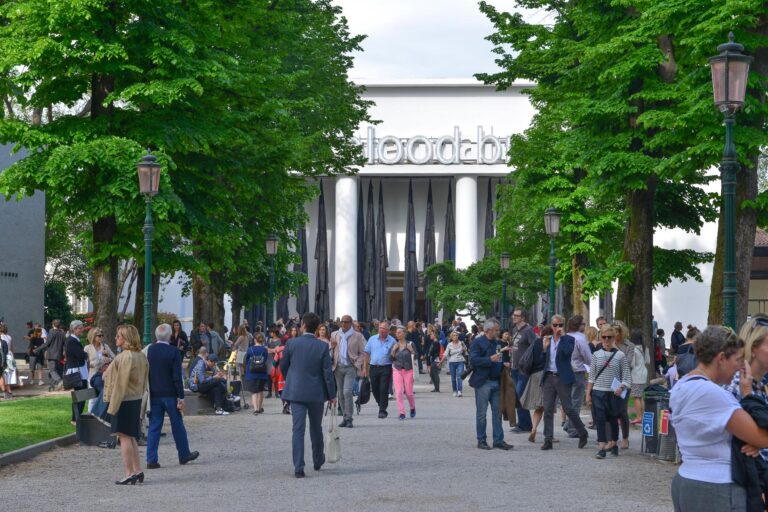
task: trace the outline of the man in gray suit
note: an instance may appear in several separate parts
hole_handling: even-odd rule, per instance
[[[317,339],[314,334],[320,323],[320,319],[315,313],[309,312],[303,316],[301,325],[302,335],[287,341],[280,363],[280,369],[285,378],[285,384],[281,397],[290,402],[293,425],[292,432],[292,449],[295,477],[304,478],[304,439],[307,415],[309,418],[309,426],[312,449],[313,467],[318,472],[325,461],[322,422],[324,402],[328,401],[331,407],[335,407],[336,397],[336,388],[332,368],[329,347],[326,343]]]

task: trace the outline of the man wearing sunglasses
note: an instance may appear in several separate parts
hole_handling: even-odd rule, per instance
[[[559,398],[562,406],[571,424],[576,430],[579,439],[578,448],[584,448],[588,440],[588,433],[579,415],[579,411],[574,407],[571,398],[572,390],[576,377],[573,370],[571,362],[575,346],[575,339],[571,336],[564,334],[565,320],[561,315],[553,315],[552,320],[553,336],[544,337],[543,343],[546,356],[544,372],[542,379],[542,389],[544,408],[544,434],[545,440],[541,450],[549,450],[553,449],[554,423],[554,417],[557,398]]]

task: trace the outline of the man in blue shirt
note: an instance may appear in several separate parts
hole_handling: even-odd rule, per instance
[[[378,418],[386,418],[389,398],[389,391],[392,380],[392,362],[390,354],[392,348],[396,343],[395,339],[389,335],[390,324],[386,320],[380,322],[378,326],[378,334],[371,336],[366,345],[365,350],[367,362],[370,362],[370,375],[371,389],[379,408]],[[361,376],[367,376],[364,369]]]
[[[500,409],[500,379],[503,368],[502,356],[500,343],[497,339],[500,329],[500,324],[495,318],[489,318],[483,324],[484,334],[476,338],[470,346],[470,364],[475,369],[468,383],[475,389],[477,448],[485,450],[491,449],[486,440],[487,418],[487,408],[490,403],[492,419],[493,447],[509,451],[513,446],[505,442]]]

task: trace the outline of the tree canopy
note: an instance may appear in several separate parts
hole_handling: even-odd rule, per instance
[[[351,37],[339,9],[326,0],[247,0],[242,2],[170,1],[141,2],[94,0],[51,2],[43,0],[11,0],[0,5],[0,91],[6,107],[0,125],[0,140],[27,148],[29,156],[5,171],[0,179],[0,191],[7,197],[45,191],[52,224],[76,223],[87,227],[79,236],[94,271],[94,299],[98,323],[110,331],[117,316],[117,261],[133,258],[141,262],[143,205],[138,190],[135,165],[147,148],[154,151],[163,167],[162,184],[153,206],[156,221],[154,273],[184,271],[197,276],[216,294],[255,287],[266,274],[263,238],[273,231],[284,241],[280,264],[289,263],[294,227],[305,218],[304,203],[316,193],[311,177],[346,172],[359,161],[359,149],[352,142],[353,131],[366,117],[367,104],[347,77],[352,51],[359,49],[360,37]],[[287,278],[278,284],[287,287],[301,280]]]

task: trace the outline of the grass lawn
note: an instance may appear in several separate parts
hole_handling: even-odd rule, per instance
[[[70,423],[71,415],[71,399],[68,395],[60,397],[22,398],[0,403],[0,453],[5,453],[46,440],[72,433],[76,430]]]

